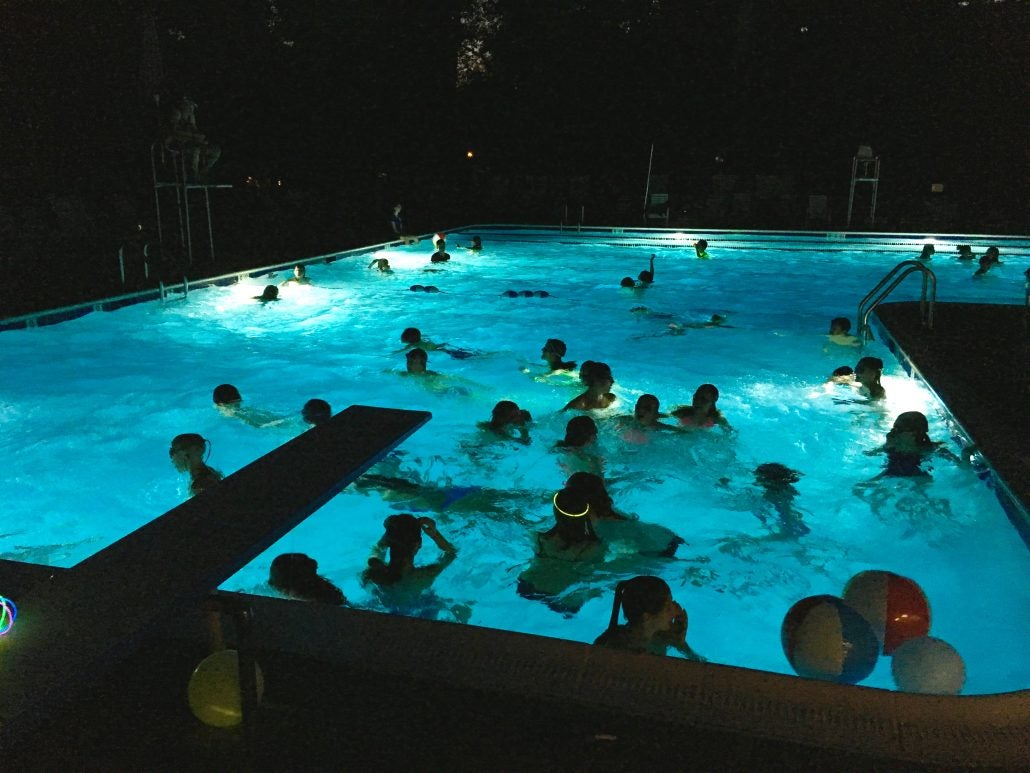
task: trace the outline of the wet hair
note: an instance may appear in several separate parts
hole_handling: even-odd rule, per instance
[[[580,415],[569,420],[566,426],[565,437],[560,443],[563,447],[581,447],[596,437],[598,430],[597,425],[591,417],[584,415]]]
[[[424,349],[414,348],[407,352],[405,356],[407,361],[418,360],[424,363],[428,363],[428,356]]]
[[[299,276],[306,276],[306,268],[303,264],[299,264],[294,267],[295,274]]]
[[[170,451],[172,453],[189,449],[194,449],[202,452],[206,451],[209,446],[209,441],[199,434],[195,433],[186,433],[175,436],[170,443]]]
[[[860,359],[855,366],[855,372],[857,373],[865,369],[873,369],[882,372],[884,365],[882,359],[876,357],[868,356]]]
[[[659,400],[655,395],[649,394],[643,394],[638,399],[635,405],[634,412],[634,416],[639,417],[643,410],[650,408],[657,414],[659,407]]]
[[[556,525],[546,532],[545,536],[556,536],[562,540],[562,548],[568,548],[579,544],[600,542],[593,528],[589,512],[589,502],[580,493],[573,491],[566,487],[555,494],[553,502],[553,511]]]
[[[611,617],[608,630],[614,630],[619,624],[620,607],[630,625],[638,624],[644,614],[658,614],[672,596],[669,585],[659,577],[645,575],[635,577],[619,582],[616,586]]]
[[[654,277],[653,272],[647,270],[643,270],[638,274],[638,278],[641,282],[648,283],[653,282]]]
[[[589,387],[603,379],[611,379],[614,383],[614,378],[610,368],[606,363],[594,361],[585,361],[581,367],[579,374],[581,382]]]
[[[303,407],[301,412],[303,420],[309,424],[316,425],[326,422],[331,418],[331,408],[328,402],[324,400],[315,398],[307,401]]]
[[[276,285],[269,284],[265,286],[260,296],[259,296],[261,300],[274,300],[278,299],[279,291]]]
[[[576,493],[585,499],[589,506],[591,514],[596,517],[602,517],[611,513],[613,506],[613,501],[605,486],[602,478],[594,473],[580,471],[572,474],[566,482],[564,490]]]
[[[987,248],[984,254],[985,257],[989,257],[990,262],[994,263],[998,261],[1000,254],[999,249],[995,246],[991,246]]]
[[[699,386],[695,391],[693,395],[694,402],[698,399],[707,397],[711,402],[715,403],[719,397],[719,390],[715,385],[707,383]]]
[[[849,319],[844,317],[838,317],[831,320],[830,326],[831,334],[836,329],[840,332],[845,334],[849,332],[851,328],[851,323]]]
[[[477,235],[471,237],[471,242],[474,247],[481,247],[482,245],[481,241],[481,237]]]
[[[921,253],[921,256],[927,256],[935,254],[935,249],[933,245],[929,243],[923,245]]]
[[[550,292],[543,290],[538,290],[533,292],[534,296],[542,298],[550,297]]]
[[[345,604],[346,600],[341,590],[332,583],[317,574],[317,561],[302,553],[286,553],[276,557],[271,564],[268,583],[274,588],[284,593],[304,600],[337,605]]]
[[[854,375],[854,370],[849,366],[844,365],[837,368],[832,372],[831,377],[835,377],[850,376]]]
[[[402,513],[389,516],[383,522],[385,532],[379,543],[390,551],[387,563],[375,557],[368,559],[368,573],[370,578],[381,584],[393,584],[401,578],[403,565],[415,555],[420,544],[422,531],[420,522],[413,514]]]
[[[520,291],[519,295],[523,297],[533,297],[533,291],[527,290],[523,290],[521,291]]]
[[[213,391],[213,401],[215,405],[225,405],[242,402],[242,397],[238,389],[233,384],[220,384]]]
[[[411,344],[418,344],[421,340],[421,333],[418,328],[410,327],[403,331],[400,337],[401,342]]]
[[[923,413],[916,411],[909,411],[901,414],[896,417],[892,428],[888,434],[888,438],[895,433],[911,432],[916,434],[919,440],[929,442],[928,433],[929,426],[927,418]]]
[[[491,419],[490,423],[491,427],[499,428],[511,423],[520,418],[523,413],[515,402],[508,400],[501,400],[496,404],[492,410]]]
[[[567,347],[564,341],[559,339],[551,338],[544,343],[543,351],[555,354],[560,357],[564,357],[567,351]]]
[[[970,245],[958,245],[956,249],[960,256],[968,256],[972,257],[972,251]]]
[[[438,287],[431,285],[424,287],[424,292],[429,293],[438,293],[442,291]]]
[[[696,247],[698,247],[703,251],[707,248],[708,244],[708,243],[705,239],[701,239],[696,243]]]
[[[422,292],[426,290],[425,286],[418,284],[416,284],[409,287],[410,292]]]
[[[518,292],[513,290],[509,289],[502,293],[502,296],[511,298],[518,297]]]
[[[799,481],[802,474],[798,471],[791,469],[780,463],[771,462],[761,464],[756,467],[754,471],[755,481],[762,486],[770,486],[774,487],[783,486],[795,483]]]
[[[635,282],[631,277],[627,276],[622,278],[620,282],[620,287],[625,288],[631,288],[635,287]]]

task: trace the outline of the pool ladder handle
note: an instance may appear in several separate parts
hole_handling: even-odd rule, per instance
[[[880,281],[860,302],[858,308],[857,320],[859,327],[859,336],[862,342],[873,339],[868,323],[868,318],[871,313],[900,283],[908,275],[917,271],[922,274],[922,288],[920,300],[920,317],[922,325],[928,329],[933,330],[933,318],[937,281],[934,272],[921,262],[916,260],[907,260],[895,266]]]

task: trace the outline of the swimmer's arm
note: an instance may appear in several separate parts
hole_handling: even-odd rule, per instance
[[[446,555],[450,555],[452,559],[457,552],[456,547],[451,544],[437,529],[434,520],[427,517],[419,518],[419,523],[420,527],[425,534],[430,537],[439,549]]]
[[[966,462],[945,446],[941,445],[935,449],[934,453],[936,455],[954,462],[958,464],[965,464]]]
[[[675,650],[682,655],[686,659],[703,663],[708,662],[707,658],[704,657],[695,652],[686,642],[679,642],[669,645]]]
[[[862,453],[867,456],[874,456],[886,452],[887,448],[886,443],[876,448],[867,450]]]

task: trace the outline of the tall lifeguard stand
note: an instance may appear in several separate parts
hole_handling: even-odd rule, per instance
[[[210,198],[210,190],[232,188],[232,184],[214,184],[190,181],[186,161],[186,153],[180,149],[170,149],[159,141],[151,145],[151,161],[155,208],[159,243],[164,250],[164,230],[162,220],[161,191],[174,190],[180,247],[192,266],[194,258],[194,245],[190,195],[194,191],[202,191],[205,205],[209,259],[214,263],[215,255]]]
[[[869,222],[870,227],[875,225],[878,184],[880,176],[880,157],[874,154],[872,148],[867,145],[861,145],[853,158],[847,216],[847,228],[850,229],[856,187],[856,183],[870,183],[870,199]]]

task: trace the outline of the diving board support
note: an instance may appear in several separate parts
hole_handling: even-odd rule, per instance
[[[66,571],[54,574],[17,600],[19,613],[15,627],[0,642],[0,748],[10,745],[17,736],[45,720],[112,664],[130,654],[148,635],[203,598],[317,510],[431,418],[428,412],[352,405],[329,420],[285,444]]]

